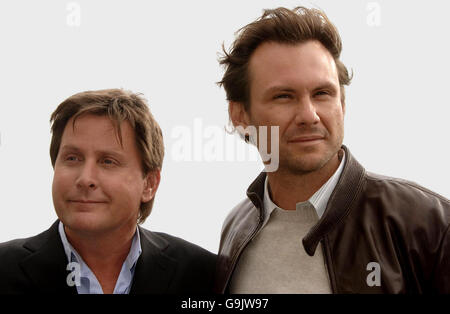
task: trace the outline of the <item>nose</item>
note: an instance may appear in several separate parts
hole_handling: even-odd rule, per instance
[[[299,103],[296,109],[295,123],[298,125],[313,125],[319,122],[320,118],[318,114],[317,115],[316,107],[310,97],[305,97],[302,99],[300,99]]]
[[[90,189],[94,190],[96,189],[98,185],[97,174],[96,163],[94,162],[89,161],[85,161],[81,167],[79,168],[80,170],[79,175],[76,180],[76,184],[77,188],[84,189]]]

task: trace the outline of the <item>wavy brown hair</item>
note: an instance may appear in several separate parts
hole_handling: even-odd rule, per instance
[[[342,44],[340,36],[336,28],[330,21],[323,11],[316,9],[310,9],[303,7],[297,7],[292,10],[280,7],[275,9],[265,10],[261,17],[237,31],[235,40],[228,53],[222,44],[223,55],[218,62],[226,69],[222,79],[218,84],[224,87],[228,101],[239,102],[243,104],[246,111],[248,111],[250,104],[249,62],[253,52],[264,42],[274,42],[286,44],[299,44],[311,40],[317,40],[330,52],[336,64],[341,92],[341,102],[345,103],[345,96],[344,85],[349,85],[351,80],[348,70],[339,59],[342,49]]]

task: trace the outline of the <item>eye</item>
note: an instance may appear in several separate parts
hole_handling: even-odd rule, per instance
[[[319,91],[314,95],[318,96],[329,95],[329,92],[327,91]]]
[[[73,155],[70,155],[66,157],[65,160],[70,162],[77,161],[77,157]]]
[[[281,94],[278,94],[274,96],[274,99],[291,99],[292,97],[292,95],[285,93]]]
[[[102,163],[108,166],[114,165],[118,163],[114,160],[110,158],[104,158],[102,161]]]

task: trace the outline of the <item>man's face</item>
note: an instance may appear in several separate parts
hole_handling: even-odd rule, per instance
[[[54,206],[57,214],[66,227],[75,232],[90,234],[109,232],[122,228],[135,228],[141,202],[148,202],[151,198],[148,189],[148,183],[143,176],[140,155],[136,145],[134,130],[128,122],[121,122],[122,148],[111,120],[107,116],[81,115],[75,122],[75,128],[72,128],[72,119],[69,120],[64,130],[58,155],[55,164],[52,190]]]
[[[256,49],[250,60],[249,66],[250,82],[250,105],[249,112],[244,113],[245,119],[250,125],[261,126],[279,126],[279,167],[293,173],[306,173],[320,169],[334,156],[340,148],[343,140],[344,130],[344,109],[341,99],[338,75],[335,63],[330,53],[318,41],[309,41],[301,44],[291,45],[268,42],[263,44]]]

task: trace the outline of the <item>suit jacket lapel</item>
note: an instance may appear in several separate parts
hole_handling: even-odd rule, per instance
[[[158,294],[167,293],[171,280],[175,272],[177,262],[173,259],[164,253],[164,252],[170,244],[162,238],[149,231],[139,227],[141,242],[142,253],[137,262],[132,286],[130,290],[130,294]]]
[[[71,287],[67,285],[66,280],[69,273],[66,269],[68,263],[58,231],[59,219],[48,230],[32,238],[23,245],[33,253],[19,263],[24,272],[30,279],[32,283],[40,293],[66,293],[77,294],[76,286]]]
[[[32,238],[24,244],[24,247],[32,252],[32,253],[19,263],[20,266],[38,292],[42,293],[77,294],[76,286],[72,287],[68,286],[66,281],[70,271],[66,270],[68,262],[65,254],[63,245],[60,239],[58,228],[59,220],[57,220],[48,230]],[[169,242],[149,231],[139,227],[141,242],[142,253],[137,262],[133,281],[130,293],[135,294],[158,294],[167,293],[171,280],[175,273],[177,262],[163,252],[169,247]]]

